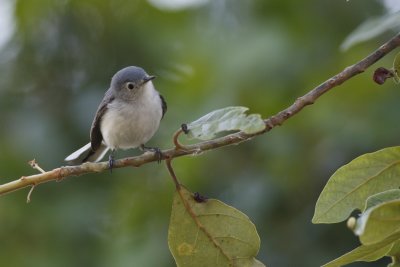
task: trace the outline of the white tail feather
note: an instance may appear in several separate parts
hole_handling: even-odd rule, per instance
[[[69,164],[74,164],[72,165],[80,164],[87,161],[92,162],[97,162],[101,160],[107,152],[108,151],[108,147],[103,144],[95,151],[92,151],[91,144],[92,143],[89,143],[84,146],[65,158],[65,161]]]
[[[78,159],[82,154],[86,152],[90,149],[91,149],[91,143],[89,143],[87,144],[71,154],[65,158],[65,161],[69,162],[70,161],[74,161]]]

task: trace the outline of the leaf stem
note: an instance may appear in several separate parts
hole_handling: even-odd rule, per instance
[[[183,131],[184,130],[180,129],[176,131],[173,136],[173,142],[175,146],[176,149],[179,150],[187,150],[185,145],[181,144],[178,139],[181,133],[183,133]]]
[[[165,160],[168,170],[172,178],[174,183],[175,183],[176,190],[180,191],[181,185],[178,180],[172,167],[172,163],[171,165],[172,160],[173,159],[169,158]]]

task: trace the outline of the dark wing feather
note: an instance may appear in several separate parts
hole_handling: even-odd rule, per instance
[[[114,96],[111,95],[110,90],[108,90],[105,95],[104,98],[99,106],[94,119],[92,123],[90,137],[92,150],[95,151],[101,146],[103,139],[103,138],[100,127],[102,118],[104,114],[108,108],[108,104],[112,102],[114,100]]]
[[[162,95],[159,95],[161,100],[162,108],[162,118],[163,118],[167,110],[167,104],[165,100]]]

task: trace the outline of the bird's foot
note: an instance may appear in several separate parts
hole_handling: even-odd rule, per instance
[[[150,151],[154,153],[155,153],[156,159],[157,157],[157,162],[160,163],[161,163],[162,157],[163,156],[160,148],[156,147],[146,147],[143,143],[140,147],[141,150],[145,152]]]
[[[115,162],[114,157],[113,151],[112,151],[109,156],[109,160],[108,163],[111,174],[112,172],[112,170]]]

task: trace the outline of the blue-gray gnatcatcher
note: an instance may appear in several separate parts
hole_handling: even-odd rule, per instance
[[[164,99],[154,87],[152,81],[155,77],[147,74],[141,67],[131,66],[118,71],[112,78],[110,86],[98,108],[94,119],[92,123],[90,135],[90,142],[67,157],[66,156],[65,161],[70,164],[80,164],[87,161],[94,162],[100,161],[110,148],[109,165],[111,169],[114,163],[113,154],[116,149],[127,149],[140,147],[143,150],[151,150],[157,153],[160,158],[161,156],[159,148],[149,148],[144,145],[155,133],[159,127],[160,122],[167,109],[166,103]]]

